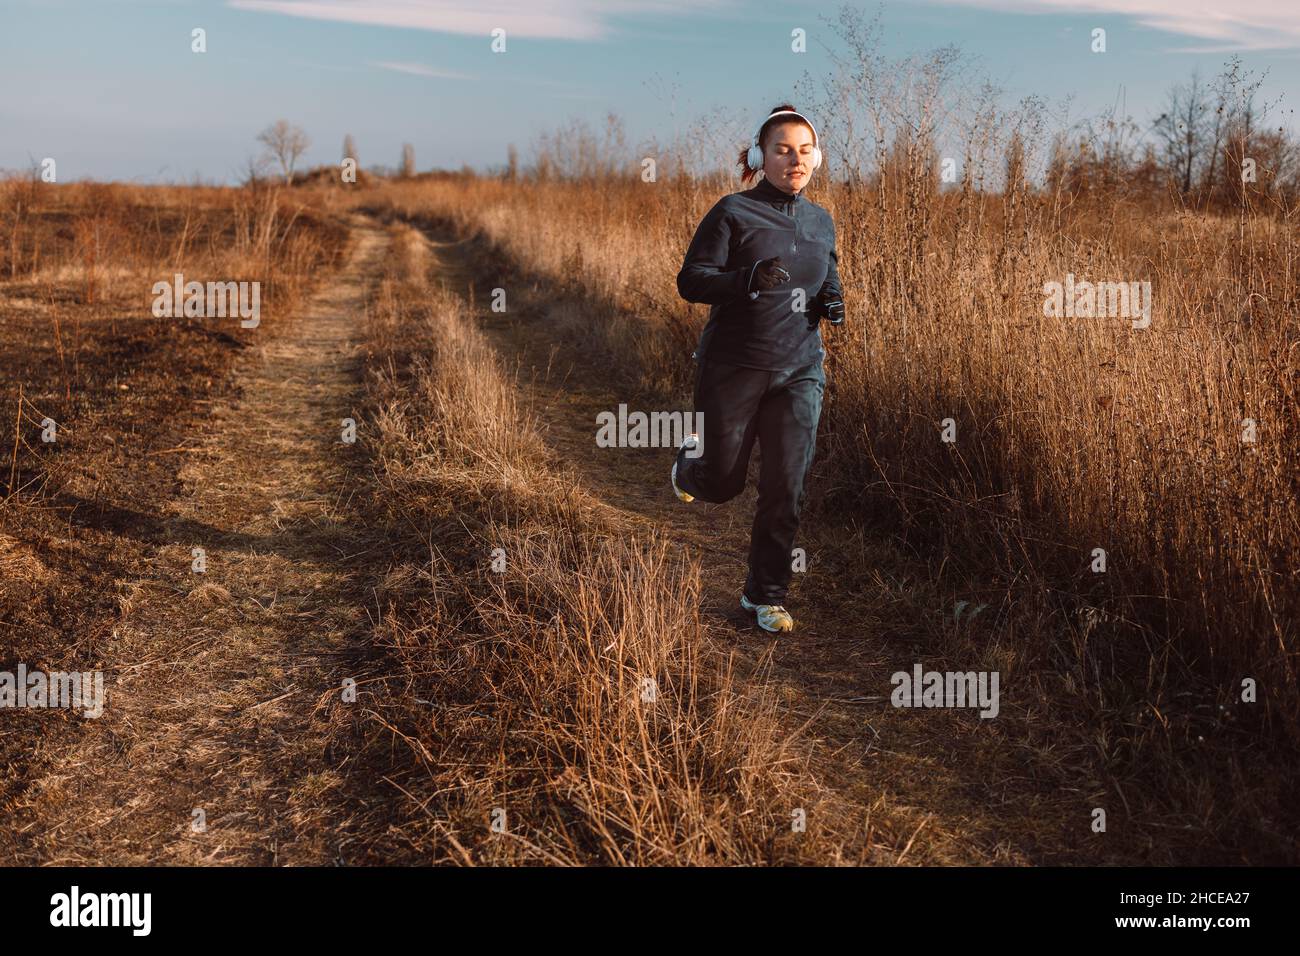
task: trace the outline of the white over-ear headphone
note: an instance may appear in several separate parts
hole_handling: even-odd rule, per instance
[[[753,143],[747,154],[747,162],[749,169],[757,171],[763,168],[763,151],[758,141],[765,125],[774,118],[784,116],[792,116],[804,121],[812,131],[814,138],[810,172],[820,167],[822,160],[822,155],[818,145],[819,139],[816,129],[810,121],[800,113],[790,110],[783,110],[771,114],[763,119],[753,137]]]

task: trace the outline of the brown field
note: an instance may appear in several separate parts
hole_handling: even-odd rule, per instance
[[[110,704],[95,722],[57,711],[7,715],[0,737],[0,848],[16,862],[813,864],[1296,863],[1300,697],[1296,671],[1300,534],[1300,225],[1272,208],[1187,210],[1156,191],[1071,186],[939,191],[919,158],[857,185],[814,182],[809,196],[834,213],[850,321],[828,333],[828,391],[804,532],[810,564],[791,594],[799,631],[768,641],[736,609],[754,491],[729,505],[683,508],[667,489],[667,450],[595,448],[595,414],[618,407],[688,408],[691,354],[704,314],[678,300],[673,280],[696,221],[734,182],[667,176],[653,183],[597,170],[580,178],[443,176],[379,181],[351,194],[318,178],[294,189],[0,183],[0,489],[0,669],[104,670]],[[174,273],[264,283],[262,325],[152,317],[150,286]],[[889,675],[919,662],[932,669],[1000,672],[1001,715],[891,708]],[[1045,318],[1042,285],[1066,277],[1151,282],[1155,304],[1149,329],[1120,318]],[[210,552],[205,577],[189,568],[194,545]],[[357,421],[357,444],[338,441],[345,417]],[[40,441],[43,418],[59,422],[58,442]],[[1093,808],[1107,810],[1106,833],[1091,830]],[[1106,573],[1092,572],[1093,548],[1106,549]],[[507,290],[507,311],[491,311],[493,289]]]

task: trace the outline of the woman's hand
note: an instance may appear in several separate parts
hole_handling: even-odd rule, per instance
[[[815,328],[822,318],[828,319],[832,325],[839,325],[843,323],[845,316],[844,302],[838,298],[826,300],[817,298],[813,300],[812,307],[809,311],[809,329]]]
[[[768,291],[790,280],[790,274],[780,266],[781,260],[779,256],[759,261],[752,270],[749,286],[751,296],[757,291]]]

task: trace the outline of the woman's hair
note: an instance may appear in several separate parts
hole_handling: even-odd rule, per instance
[[[770,119],[765,121],[760,130],[758,146],[765,147],[765,141],[770,130],[788,123],[792,123],[805,126],[815,137],[816,133],[808,122],[798,117],[787,117],[783,116],[774,120]],[[747,161],[747,157],[750,146],[748,144],[740,150],[738,164],[741,169],[741,178],[742,184],[747,184],[756,178],[758,171],[749,169]],[[784,104],[773,107],[768,116],[781,112],[796,112],[795,107],[789,104]]]

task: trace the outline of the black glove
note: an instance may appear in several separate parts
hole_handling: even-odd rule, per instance
[[[757,291],[768,291],[786,282],[790,279],[789,273],[781,267],[781,261],[779,256],[759,261],[752,270],[748,290],[751,296],[755,295]]]
[[[845,317],[845,311],[842,299],[836,298],[824,300],[819,297],[813,300],[812,307],[809,311],[809,329],[815,328],[822,318],[828,319],[832,325],[841,325]]]

